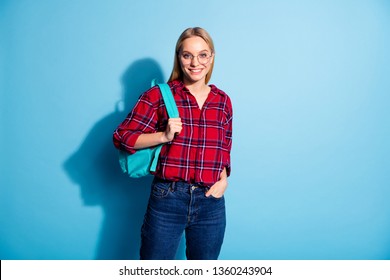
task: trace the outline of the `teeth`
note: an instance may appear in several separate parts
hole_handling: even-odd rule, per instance
[[[191,72],[193,72],[198,73],[202,71],[200,70],[191,70]]]

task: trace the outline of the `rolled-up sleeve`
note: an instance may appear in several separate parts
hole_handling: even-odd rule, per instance
[[[113,134],[113,143],[117,149],[124,150],[130,153],[135,153],[134,146],[139,136],[144,133],[151,133],[156,132],[158,120],[157,111],[160,104],[160,93],[156,86],[141,95],[131,112],[127,116],[123,122],[116,128]]]
[[[229,97],[226,103],[226,109],[225,107],[226,112],[226,120],[224,124],[225,137],[224,146],[223,144],[224,156],[224,167],[226,167],[227,176],[230,176],[231,170],[231,163],[230,156],[232,145],[233,124],[233,110],[230,98]]]

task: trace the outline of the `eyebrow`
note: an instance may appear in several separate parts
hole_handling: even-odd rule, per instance
[[[206,52],[211,52],[209,50],[205,49],[200,51],[197,53]],[[184,50],[181,52],[185,52],[191,54],[193,54],[191,52]]]

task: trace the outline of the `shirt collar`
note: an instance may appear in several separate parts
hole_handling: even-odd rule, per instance
[[[172,86],[175,88],[179,89],[179,91],[183,91],[187,93],[191,93],[181,80],[176,80],[172,81]],[[216,95],[220,92],[216,86],[212,84],[208,86],[212,89],[209,91],[215,95]]]

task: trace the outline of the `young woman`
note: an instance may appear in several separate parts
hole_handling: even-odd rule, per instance
[[[179,110],[180,118],[168,118],[164,103],[158,87],[153,87],[142,95],[131,112],[114,132],[114,143],[117,148],[133,153],[140,149],[165,143],[161,151],[157,169],[154,175],[150,197],[141,232],[141,246],[140,255],[141,259],[174,259],[183,231],[186,238],[186,259],[217,259],[223,242],[226,223],[224,193],[228,185],[227,178],[230,174],[230,154],[232,142],[232,119],[233,115],[231,101],[227,94],[213,85],[208,85],[213,69],[215,54],[214,45],[210,36],[203,28],[187,28],[179,37],[176,48],[173,71],[168,82]]]

